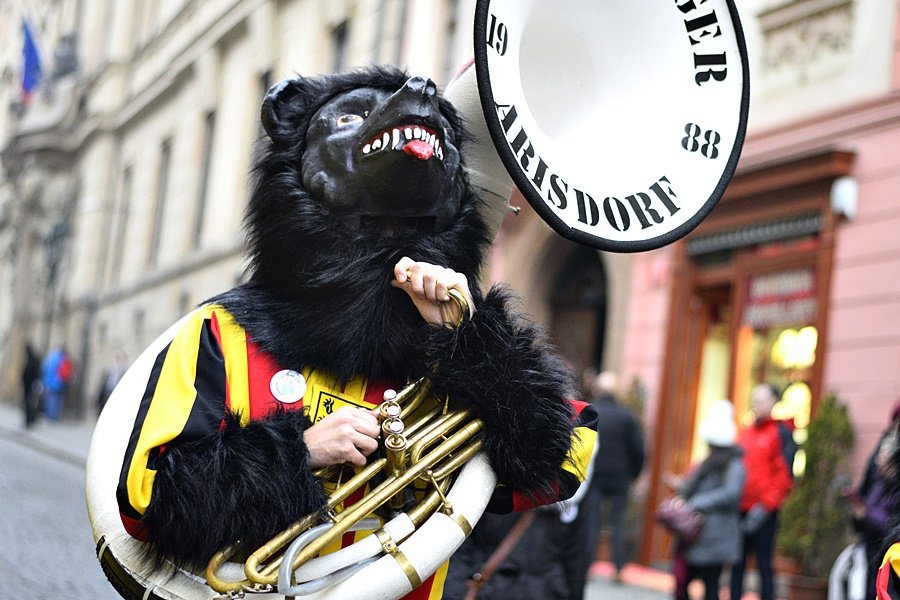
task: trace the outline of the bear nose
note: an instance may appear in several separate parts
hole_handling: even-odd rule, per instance
[[[414,93],[428,97],[433,97],[436,93],[436,85],[430,78],[428,79],[420,77],[412,77],[405,83],[405,87]]]

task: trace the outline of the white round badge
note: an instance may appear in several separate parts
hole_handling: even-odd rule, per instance
[[[283,403],[294,403],[302,399],[307,387],[307,383],[303,375],[293,370],[284,369],[278,372],[273,376],[270,382],[270,391],[277,400]]]

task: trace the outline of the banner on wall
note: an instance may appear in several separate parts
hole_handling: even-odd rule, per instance
[[[747,325],[757,330],[793,325],[802,325],[814,323],[817,310],[817,296],[815,272],[813,268],[802,268],[772,273],[768,273],[751,277],[749,282],[748,297],[743,313],[742,324]]]

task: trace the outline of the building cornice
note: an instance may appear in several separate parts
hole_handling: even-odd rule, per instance
[[[847,140],[882,131],[896,128],[900,118],[900,90],[896,90],[874,98],[850,104],[840,108],[762,130],[750,133],[746,139],[738,169],[738,174],[747,171],[754,171],[764,166],[785,162],[799,156],[807,156],[838,147],[850,151]]]

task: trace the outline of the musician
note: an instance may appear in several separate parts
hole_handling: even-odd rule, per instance
[[[216,297],[188,316],[170,343],[158,355],[145,389],[123,464],[117,494],[123,524],[130,534],[150,543],[157,559],[201,569],[218,549],[239,540],[254,549],[299,518],[324,507],[327,497],[311,469],[344,462],[361,467],[376,452],[380,429],[374,410],[387,390],[426,376],[438,397],[449,397],[450,407],[467,407],[484,422],[484,449],[500,481],[488,507],[495,512],[516,511],[570,497],[584,477],[594,440],[594,413],[587,404],[575,401],[569,373],[536,329],[520,315],[509,292],[497,286],[484,293],[476,285],[489,239],[478,197],[466,178],[461,118],[430,82],[388,66],[337,75],[294,79],[274,86],[262,109],[266,134],[255,161],[253,190],[247,214],[249,281]],[[410,598],[440,598],[445,567],[410,594]],[[452,289],[462,295],[464,303],[450,300]]]

